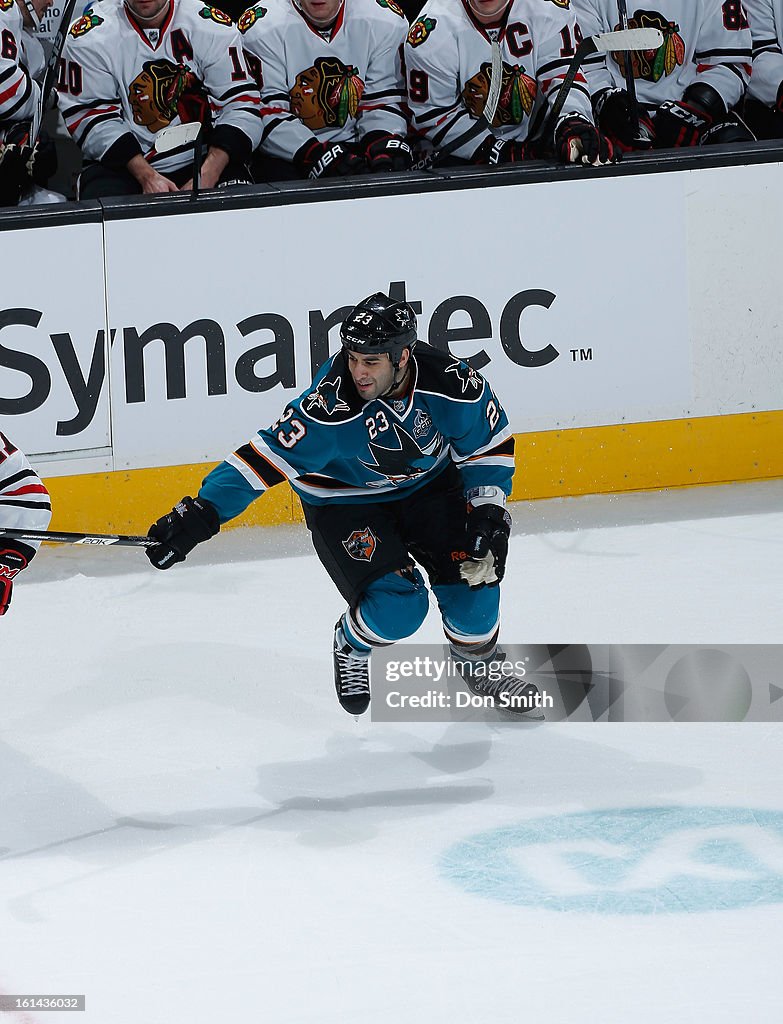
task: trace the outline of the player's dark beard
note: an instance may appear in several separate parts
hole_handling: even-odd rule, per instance
[[[384,392],[377,397],[379,398],[386,398],[391,396],[393,392],[402,387],[408,377],[410,370],[410,358],[401,378],[397,381],[397,369],[395,366],[392,383],[389,388]]]

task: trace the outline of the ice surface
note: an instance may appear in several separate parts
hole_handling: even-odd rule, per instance
[[[85,1015],[33,1011],[2,1015],[9,1023],[208,1024],[244,1021],[401,1023],[537,1021],[554,1024],[775,1023],[780,1019],[779,949],[783,940],[783,916],[776,895],[783,869],[774,829],[749,831],[746,811],[783,812],[781,725],[743,724],[380,725],[346,716],[332,694],[330,642],[342,601],[312,554],[303,528],[226,532],[169,573],[153,572],[139,550],[47,547],[18,584],[11,613],[0,622],[2,721],[0,732],[0,993],[86,993]],[[783,481],[762,484],[517,505],[504,602],[504,637],[511,643],[781,643],[783,556]],[[661,905],[647,914],[548,909],[545,893],[603,885],[608,873],[632,880],[641,872],[658,881]],[[466,883],[512,834],[544,818],[563,823],[542,846],[512,848],[503,863],[540,886],[541,904],[525,906]],[[737,909],[677,907],[664,897],[682,885],[680,859],[691,856],[697,877],[746,880],[763,861],[757,899]],[[704,851],[693,850],[693,815],[701,807],[735,808],[744,816],[722,837],[706,830]],[[691,829],[662,841],[652,829],[663,808],[680,808]],[[608,811],[636,822],[625,845],[594,833]],[[417,638],[438,644],[442,638],[434,610]]]

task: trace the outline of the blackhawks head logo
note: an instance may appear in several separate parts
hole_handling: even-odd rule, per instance
[[[202,18],[210,20],[222,25],[231,26],[233,23],[231,18],[221,10],[211,6],[206,6],[201,9],[199,13]]]
[[[344,126],[348,120],[356,117],[360,100],[364,89],[364,83],[359,76],[358,68],[343,64],[338,58],[316,58],[313,66],[299,73],[290,92],[291,111],[311,130]]]
[[[209,107],[202,85],[187,65],[176,65],[164,58],[158,60],[145,62],[141,73],[129,84],[128,95],[134,122],[145,127],[151,132],[156,132],[167,126],[178,116],[183,122],[198,121],[207,122]]]
[[[243,34],[249,30],[257,21],[262,19],[267,13],[267,9],[259,5],[245,11],[240,17],[237,23],[238,30]]]
[[[673,73],[677,67],[684,64],[686,52],[685,44],[678,25],[656,12],[637,10],[628,22],[628,28],[657,28],[663,33],[663,43],[655,50],[636,51],[629,53],[612,53],[611,55],[623,74],[625,74],[625,59],[630,58],[634,78],[654,82]]]
[[[435,28],[437,23],[437,19],[426,17],[422,17],[413,23],[408,33],[407,40],[412,47],[418,46],[425,42]]]
[[[92,29],[103,23],[103,19],[97,15],[91,10],[89,10],[73,24],[69,30],[70,35],[74,38],[78,38],[84,35]]]
[[[11,9],[14,5],[14,0],[0,0],[0,11],[7,11]]]
[[[533,108],[538,90],[537,82],[525,73],[523,67],[509,65],[504,62],[503,67],[501,92],[496,113],[492,123],[493,128],[520,124]],[[491,64],[486,62],[481,65],[480,71],[466,82],[462,95],[463,100],[472,117],[477,118],[482,114],[486,104],[491,80]]]

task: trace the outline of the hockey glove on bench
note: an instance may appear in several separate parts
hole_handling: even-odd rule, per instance
[[[469,558],[460,567],[460,575],[471,588],[476,588],[486,584],[490,585],[499,583],[504,578],[511,527],[511,516],[502,505],[488,502],[476,505],[469,504],[473,495],[480,500],[480,488],[478,493],[468,492],[467,538],[466,549]]]
[[[594,98],[593,103],[598,125],[601,131],[611,139],[616,148],[623,152],[634,150],[648,150],[652,148],[655,138],[655,129],[653,123],[644,110],[640,108],[634,109],[634,103],[626,90],[621,89],[607,88],[598,93]]]
[[[293,161],[302,176],[315,180],[335,176],[347,176],[364,173],[367,168],[364,158],[358,155],[348,143],[336,143],[326,144],[314,139],[301,147],[293,157]]]
[[[409,170],[413,163],[413,154],[411,148],[402,136],[380,131],[375,131],[367,134],[362,141],[364,145],[364,156],[370,173],[381,172],[401,172]]]
[[[200,543],[209,539],[219,532],[220,524],[217,512],[213,505],[205,499],[185,496],[170,513],[157,520],[148,531],[148,536],[160,542],[145,549],[146,556],[156,568],[164,570],[181,561]]]
[[[585,117],[575,114],[562,117],[556,128],[554,141],[556,154],[561,163],[568,164],[580,163],[585,165],[598,166],[619,162],[621,158],[620,152],[616,151],[611,140],[603,134]]]

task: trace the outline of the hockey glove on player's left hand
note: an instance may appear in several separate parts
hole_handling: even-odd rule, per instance
[[[472,163],[491,166],[498,166],[538,158],[537,153],[531,143],[527,140],[503,139],[490,135],[477,147],[472,156]]]
[[[185,496],[170,513],[157,520],[148,531],[148,535],[160,543],[145,549],[146,556],[156,568],[164,570],[179,562],[183,561],[198,543],[206,541],[219,532],[220,526],[218,514],[213,505],[205,499]]]
[[[467,541],[466,550],[469,557],[460,567],[460,574],[471,588],[500,583],[504,576],[511,528],[511,516],[505,508],[498,504],[488,503],[475,506],[469,505],[467,519]]]
[[[314,139],[300,147],[292,159],[302,176],[315,180],[322,178],[360,174],[367,170],[365,160],[355,152],[350,144],[337,142],[326,144]]]
[[[365,147],[364,154],[370,173],[381,172],[401,172],[409,170],[413,163],[413,154],[411,148],[402,136],[392,134],[381,131],[375,131],[367,134],[362,141]]]
[[[562,163],[578,163],[594,166],[620,162],[621,154],[616,151],[610,139],[604,135],[586,118],[579,115],[568,115],[559,121],[555,134],[555,151],[558,158]]]
[[[652,147],[655,137],[655,130],[651,120],[644,111],[638,107],[634,112],[634,103],[626,90],[609,88],[601,91],[594,97],[593,104],[599,128],[610,137],[612,141],[620,151],[641,150],[648,150]]]
[[[14,579],[29,563],[35,552],[26,546],[7,541],[0,537],[0,616],[4,615],[8,610],[11,600]]]
[[[700,144],[713,125],[725,118],[727,111],[726,105],[719,93],[711,86],[702,82],[696,82],[686,89],[681,101],[666,101],[659,106],[655,116],[655,128],[658,147],[692,147]]]

